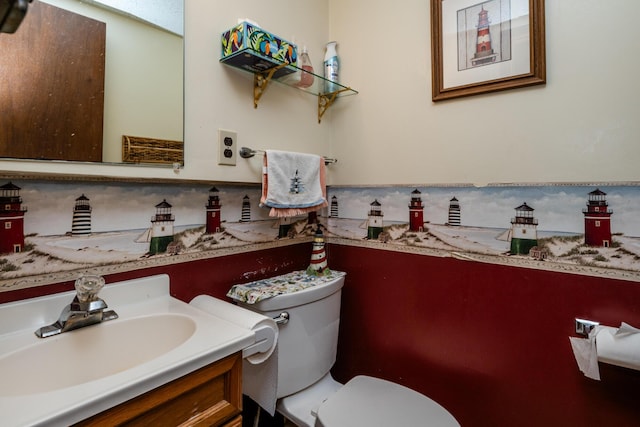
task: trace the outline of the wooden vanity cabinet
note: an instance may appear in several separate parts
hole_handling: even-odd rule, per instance
[[[236,353],[130,400],[81,422],[75,426],[211,426],[240,427],[242,423],[242,393],[241,389],[242,367],[242,353]]]

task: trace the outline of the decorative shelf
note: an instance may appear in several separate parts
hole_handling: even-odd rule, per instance
[[[338,97],[350,96],[358,94],[358,91],[338,83],[333,82],[323,77],[287,63],[280,63],[262,71],[257,71],[246,66],[237,63],[233,63],[226,58],[222,58],[220,62],[228,66],[241,70],[254,76],[253,92],[254,102],[254,108],[257,108],[259,101],[267,87],[273,81],[289,86],[316,96],[318,97],[318,123],[320,123],[322,117],[326,111]],[[298,72],[308,74],[313,77],[313,83],[308,87],[299,87],[300,75]]]

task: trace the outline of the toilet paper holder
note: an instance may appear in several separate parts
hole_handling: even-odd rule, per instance
[[[588,337],[591,330],[598,326],[599,326],[600,322],[585,319],[575,318],[575,330],[576,334],[586,337]]]
[[[246,358],[255,354],[260,353],[268,353],[273,346],[276,339],[275,330],[267,326],[259,326],[254,329],[255,337],[256,342],[243,350],[243,358]]]

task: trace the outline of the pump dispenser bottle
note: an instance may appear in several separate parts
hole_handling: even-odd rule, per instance
[[[302,88],[308,88],[313,84],[314,80],[313,67],[310,59],[308,53],[307,48],[308,47],[304,46],[300,55],[298,58],[299,62],[297,67],[303,70],[300,74],[300,81],[296,85],[297,87]]]

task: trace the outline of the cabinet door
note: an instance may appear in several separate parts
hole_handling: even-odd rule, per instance
[[[176,380],[79,423],[76,426],[136,426],[147,427],[151,425],[193,426],[241,426],[242,396],[241,388],[242,364],[241,353],[237,353]]]
[[[29,5],[27,13],[17,33],[0,37],[0,157],[31,159],[93,161],[102,161],[106,27],[105,23],[41,2],[34,2]]]
[[[236,417],[236,418],[224,425],[224,427],[241,427],[242,425],[242,416],[241,416]]]

